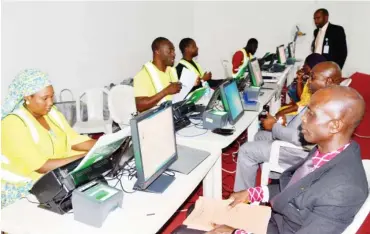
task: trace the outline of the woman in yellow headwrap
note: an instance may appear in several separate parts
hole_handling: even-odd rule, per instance
[[[3,207],[26,195],[33,182],[49,171],[69,163],[85,156],[86,152],[92,148],[96,141],[89,138],[90,137],[80,135],[72,129],[64,117],[53,105],[54,91],[46,73],[33,69],[27,69],[18,74],[9,87],[9,91],[2,107],[1,157],[2,165],[2,207]]]

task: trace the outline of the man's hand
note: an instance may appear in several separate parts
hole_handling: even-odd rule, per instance
[[[280,117],[282,120],[281,124],[284,126],[286,126],[287,120],[286,119],[286,115],[285,114],[281,114],[278,112],[275,116],[275,117],[277,120],[278,122]]]
[[[303,83],[301,82],[303,82],[303,78],[305,74],[304,70],[303,69],[299,69],[301,70],[298,70],[296,74],[297,76],[297,82]]]
[[[175,83],[170,83],[170,85],[165,88],[165,91],[166,95],[172,95],[180,92],[180,91],[182,87],[181,88],[181,83],[177,82],[173,82]]]
[[[207,234],[230,234],[236,229],[231,227],[230,227],[226,225],[223,225],[213,224],[211,225],[215,228],[214,229],[206,233]]]
[[[245,191],[236,192],[230,195],[230,198],[234,200],[230,203],[230,205],[229,206],[233,208],[234,207],[238,204],[242,203],[249,202],[250,198],[249,200],[249,194],[247,190],[243,190]]]
[[[268,113],[267,114],[267,118],[266,118],[262,120],[261,120],[263,128],[265,129],[263,130],[271,131],[273,127],[274,124],[277,123],[277,120],[272,116]]]
[[[194,86],[199,86],[201,82],[201,78],[200,77],[196,77],[198,78],[195,80]]]
[[[212,77],[212,73],[211,72],[207,72],[203,75],[202,79],[203,81],[207,81],[211,79]]]

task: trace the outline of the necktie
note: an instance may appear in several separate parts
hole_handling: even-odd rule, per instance
[[[322,46],[322,28],[320,28],[317,35],[315,43],[315,53],[317,53],[321,54],[322,50],[321,52]]]

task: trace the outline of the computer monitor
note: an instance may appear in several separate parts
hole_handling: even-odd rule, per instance
[[[262,73],[260,67],[259,62],[256,58],[252,58],[254,59],[250,60],[248,66],[249,76],[251,80],[252,86],[257,87],[261,87],[263,84],[264,83]]]
[[[162,193],[174,179],[174,177],[162,173],[178,158],[177,153],[175,133],[174,126],[172,106],[171,102],[166,102],[157,108],[141,114],[130,121],[135,162],[137,171],[137,181],[133,189],[158,193]]]
[[[243,115],[244,114],[244,110],[243,106],[238,90],[236,83],[234,80],[232,80],[220,86],[221,95],[221,99],[225,110],[228,112],[229,120],[230,124],[234,125]]]
[[[295,46],[294,42],[291,42],[288,44],[289,58],[295,58]]]
[[[277,51],[278,63],[283,64],[285,64],[287,59],[286,58],[284,45],[281,45],[277,47]]]

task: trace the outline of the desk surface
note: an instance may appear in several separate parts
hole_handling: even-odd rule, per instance
[[[47,234],[67,234],[76,233],[93,234],[102,233],[106,234],[121,233],[138,233],[142,234],[146,233],[151,234],[157,232],[177,210],[194,190],[207,174],[221,154],[220,150],[213,150],[210,156],[188,175],[176,173],[176,179],[166,190],[163,194],[157,194],[141,192],[138,191],[132,194],[124,193],[123,205],[123,209],[117,209],[110,213],[101,228],[92,227],[74,220],[73,214],[60,215],[40,208],[24,199],[20,200],[13,204],[5,208],[1,212],[1,223],[2,231],[8,232],[12,234],[24,233]],[[124,190],[131,191],[135,180],[129,180],[122,178]],[[30,195],[30,201],[36,201],[35,197]],[[146,215],[154,213],[154,215],[148,216]],[[114,181],[110,182],[114,185]],[[117,188],[120,188],[119,183]]]
[[[270,101],[276,91],[267,89],[265,90],[260,90],[263,92],[263,96],[259,96],[260,107],[260,111],[245,111],[244,114],[237,122],[234,126],[228,125],[227,124],[226,128],[235,128],[234,134],[227,136],[225,136],[213,133],[211,130],[203,129],[200,127],[193,126],[182,129],[176,133],[177,141],[180,144],[193,147],[194,146],[207,150],[211,147],[217,147],[222,149],[226,147],[236,140],[240,135],[243,132],[247,129],[250,125],[258,116],[263,106]]]

